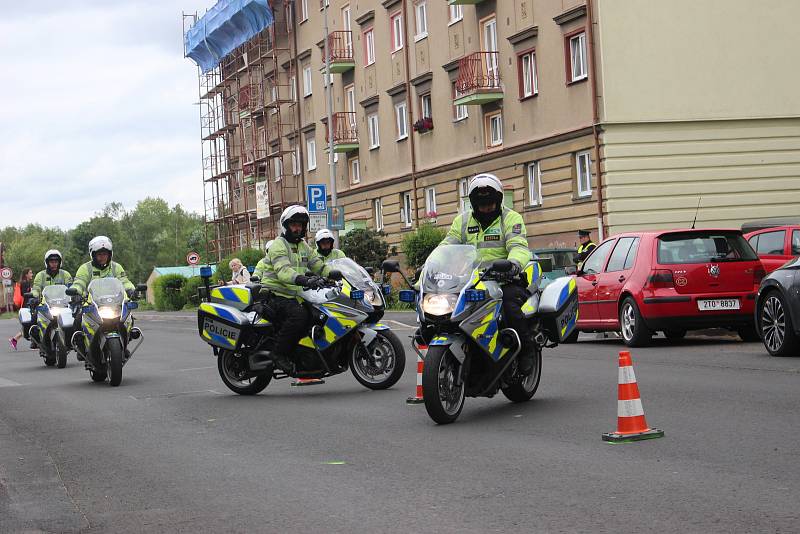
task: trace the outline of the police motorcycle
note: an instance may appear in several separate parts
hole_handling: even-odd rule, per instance
[[[142,343],[143,338],[141,330],[134,326],[134,319],[131,312],[139,307],[136,300],[129,299],[121,281],[112,277],[94,279],[89,284],[86,297],[81,299],[75,288],[68,288],[65,293],[72,298],[73,314],[80,327],[71,336],[71,344],[89,372],[92,380],[96,382],[103,382],[108,378],[111,386],[119,386],[122,380],[122,369]],[[137,285],[133,298],[146,290],[146,285]]]
[[[520,336],[513,328],[502,328],[502,284],[513,281],[509,275],[513,265],[507,260],[496,260],[486,268],[482,267],[475,247],[468,245],[449,245],[436,248],[427,259],[420,275],[419,289],[403,290],[399,296],[401,301],[416,303],[420,329],[416,343],[429,345],[424,360],[422,384],[424,402],[429,416],[438,424],[453,423],[460,415],[466,397],[493,397],[499,390],[512,402],[530,401],[539,387],[542,367],[542,349],[554,347],[571,333],[575,326],[578,314],[578,296],[574,278],[561,277],[540,290],[542,270],[537,262],[528,262],[522,273],[527,279],[530,296],[521,309],[529,323],[535,346],[533,371],[528,376],[519,372],[517,358],[521,347]],[[396,262],[384,262],[384,271],[401,273]]]
[[[267,306],[270,292],[257,283],[212,288],[209,284],[211,268],[201,267],[208,297],[198,308],[198,326],[200,337],[212,347],[221,379],[230,390],[241,395],[254,395],[265,389],[273,379],[294,378],[323,378],[343,373],[349,368],[357,381],[368,389],[377,390],[388,389],[400,379],[405,366],[405,353],[401,342],[388,326],[378,321],[384,316],[386,294],[391,291],[391,286],[376,284],[365,270],[351,259],[343,258],[329,262],[333,270],[320,289],[304,288],[300,295],[311,316],[311,328],[307,335],[300,340],[293,354],[295,369],[291,375],[273,365],[270,355],[278,331]]]
[[[42,292],[41,300],[33,298],[31,292],[24,295],[27,299],[32,299],[30,308],[21,308],[19,312],[20,322],[29,325],[28,337],[34,341],[39,349],[39,353],[47,367],[57,366],[59,368],[65,368],[67,360],[68,348],[59,332],[59,318],[63,315],[71,317],[68,294],[66,294],[67,286],[59,284],[45,287]]]

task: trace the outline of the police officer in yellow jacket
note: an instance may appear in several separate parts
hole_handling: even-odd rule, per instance
[[[326,263],[336,259],[346,258],[346,254],[341,250],[334,247],[334,235],[329,229],[323,228],[316,232],[315,237],[315,242],[317,247],[317,251],[323,258]]]
[[[135,286],[130,282],[124,269],[119,263],[112,261],[113,253],[113,246],[111,240],[105,236],[97,236],[89,241],[89,250],[91,261],[81,265],[77,270],[72,287],[76,288],[81,295],[85,294],[89,284],[93,279],[113,277],[121,281],[129,297],[135,292]]]
[[[280,217],[280,223],[283,229],[281,235],[270,244],[266,255],[257,268],[261,284],[272,291],[273,295],[267,305],[271,316],[281,323],[271,357],[282,370],[291,373],[293,369],[291,356],[295,347],[309,327],[310,317],[307,309],[297,298],[303,288],[319,288],[323,283],[321,276],[306,276],[306,272],[310,271],[316,275],[328,276],[331,269],[327,267],[319,254],[304,241],[309,223],[309,214],[303,206],[293,205],[285,209]]]
[[[72,277],[70,273],[65,270],[61,269],[63,258],[61,252],[55,249],[50,249],[45,254],[45,269],[37,273],[32,286],[31,291],[33,297],[38,299],[46,286],[55,285],[70,285],[72,282]]]
[[[582,268],[583,263],[591,252],[598,246],[591,240],[590,232],[586,230],[579,230],[578,233],[580,245],[577,250],[577,254],[575,258],[578,269]]]
[[[472,210],[457,216],[442,244],[470,244],[476,246],[483,267],[488,267],[496,259],[507,259],[513,264],[512,275],[518,275],[532,258],[528,245],[525,226],[521,214],[503,206],[503,188],[499,179],[494,174],[478,174],[469,181],[468,192]],[[519,355],[519,371],[524,374],[529,374],[533,370],[532,338],[521,308],[529,296],[527,289],[528,281],[520,281],[503,286],[503,313],[506,324],[516,330],[519,335],[523,345]]]

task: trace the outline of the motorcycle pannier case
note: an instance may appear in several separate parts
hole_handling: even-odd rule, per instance
[[[19,309],[18,314],[18,319],[21,325],[22,329],[25,339],[29,339],[29,330],[33,323],[32,316],[30,309],[25,307]]]
[[[211,302],[225,305],[236,309],[242,311],[252,304],[253,301],[251,292],[249,288],[243,285],[235,285],[231,286],[224,286],[211,289]]]
[[[242,346],[242,337],[244,329],[250,325],[250,321],[246,315],[234,307],[215,303],[201,303],[198,312],[198,325],[200,336],[210,344],[221,349],[236,350]]]
[[[571,277],[560,277],[550,284],[543,290],[539,306],[539,314],[542,319],[542,323],[551,342],[561,342],[571,334],[575,327],[578,316],[578,300],[577,285],[575,279]]]

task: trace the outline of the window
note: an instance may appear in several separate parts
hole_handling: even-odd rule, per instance
[[[271,97],[270,104],[277,104],[278,98],[278,89],[276,85],[272,85],[270,89],[270,99]],[[278,112],[278,107],[276,105],[271,108],[271,114],[274,114]]]
[[[518,57],[518,73],[520,80],[520,98],[527,98],[538,94],[538,83],[536,69],[536,60],[534,50],[523,54]]]
[[[375,63],[374,31],[375,29],[371,28],[364,32],[364,47],[365,65],[367,66],[371,65]]]
[[[794,230],[792,234],[791,253],[792,256],[796,256],[800,255],[800,230]]]
[[[395,105],[396,120],[397,132],[397,140],[399,141],[408,138],[407,111],[407,106],[405,102],[402,102]]]
[[[727,262],[740,261],[754,261],[758,258],[751,248],[746,243],[741,234],[732,232],[695,230],[661,235],[658,239],[657,259],[659,264],[702,264],[722,260]]]
[[[470,210],[470,203],[468,195],[469,178],[461,178],[459,181],[459,186],[460,210],[463,214]]]
[[[420,96],[420,110],[422,118],[432,118],[432,106],[431,97],[430,93]]]
[[[419,0],[415,6],[415,13],[416,31],[415,40],[420,40],[423,38],[427,37],[428,32],[427,25],[427,17],[426,0]]]
[[[437,216],[436,195],[435,188],[431,187],[425,189],[425,193],[426,213],[427,217],[431,218],[435,218]]]
[[[491,114],[487,114],[486,119],[487,145],[489,147],[496,147],[502,145],[503,141],[502,119],[502,115],[499,111]]]
[[[578,197],[584,197],[591,196],[592,192],[591,183],[591,173],[589,151],[585,151],[576,154],[576,171],[577,181]]]
[[[382,231],[384,226],[383,222],[382,203],[380,198],[373,200],[373,209],[375,221],[375,227],[376,231]]]
[[[347,49],[350,55],[349,57],[352,57],[352,37],[351,14],[351,10],[349,5],[345,5],[341,10],[342,19],[343,25],[343,30],[347,33],[345,33]]]
[[[308,8],[308,0],[300,0],[300,22],[303,22],[307,20],[309,11]]]
[[[300,167],[300,147],[295,145],[292,155],[292,172],[295,177],[301,174]]]
[[[351,184],[356,184],[360,183],[360,165],[359,158],[355,157],[350,160],[349,169],[349,178]]]
[[[784,255],[784,245],[786,233],[785,230],[769,232],[762,233],[757,236],[757,245],[754,247],[759,255]]]
[[[290,86],[290,100],[294,102],[296,102],[297,98],[296,85],[296,76],[292,75],[289,80]]]
[[[372,149],[380,147],[379,132],[378,114],[374,113],[367,116],[367,120],[368,126],[369,148]]]
[[[575,82],[588,78],[588,73],[586,49],[586,34],[583,32],[568,37],[569,49],[569,63],[568,82]]]
[[[395,52],[403,48],[404,44],[403,27],[403,21],[401,12],[398,12],[390,17],[391,28],[392,52]]]
[[[540,167],[538,162],[530,162],[526,167],[527,188],[528,200],[528,205],[533,206],[541,205],[542,203],[541,180]]]
[[[316,169],[317,162],[316,161],[316,142],[314,138],[306,138],[307,167],[309,171]]]
[[[623,237],[618,240],[609,260],[606,272],[613,272],[625,270],[632,268],[638,247],[638,238],[632,237]]]
[[[401,212],[401,220],[406,228],[411,227],[413,222],[413,213],[411,193],[409,192],[405,192],[400,194]]]
[[[468,118],[468,107],[465,105],[453,105],[453,118],[454,122],[456,122]],[[456,83],[453,81],[452,88],[452,95],[454,100],[461,96],[459,92],[456,87]]]
[[[283,161],[281,157],[272,158],[273,175],[275,183],[281,181],[283,174]]]
[[[453,24],[463,19],[463,5],[449,5],[449,24]]]
[[[582,266],[582,271],[586,274],[595,274],[601,272],[606,259],[615,240],[611,240],[603,243],[593,250]]]
[[[482,44],[482,50],[489,52],[498,52],[497,22],[495,17],[485,20],[482,24],[482,32],[481,36]],[[500,74],[499,73],[499,54],[486,54],[484,64],[486,79],[489,86],[499,85]]]
[[[303,79],[304,97],[308,97],[308,96],[312,95],[312,70],[310,66],[305,66],[303,70]]]

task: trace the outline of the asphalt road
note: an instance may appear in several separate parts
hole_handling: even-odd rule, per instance
[[[121,388],[92,383],[72,354],[67,369],[46,368],[36,352],[0,350],[0,531],[169,532],[645,532],[797,532],[800,527],[800,414],[800,358],[770,358],[761,345],[724,337],[692,337],[676,344],[657,339],[654,347],[632,351],[648,423],[667,432],[663,439],[614,446],[601,441],[601,434],[615,429],[618,341],[592,339],[546,351],[541,388],[532,402],[514,406],[503,398],[469,399],[457,424],[436,427],[422,407],[405,404],[415,385],[413,353],[408,348],[406,374],[393,389],[377,393],[364,389],[347,373],[316,387],[291,388],[287,380],[274,382],[258,397],[240,397],[228,391],[219,379],[212,353],[197,335],[191,315],[163,316],[142,312],[140,322],[146,342],[125,368]],[[389,314],[400,336],[407,339],[411,314]],[[17,327],[16,321],[0,321],[0,336],[7,339]]]

